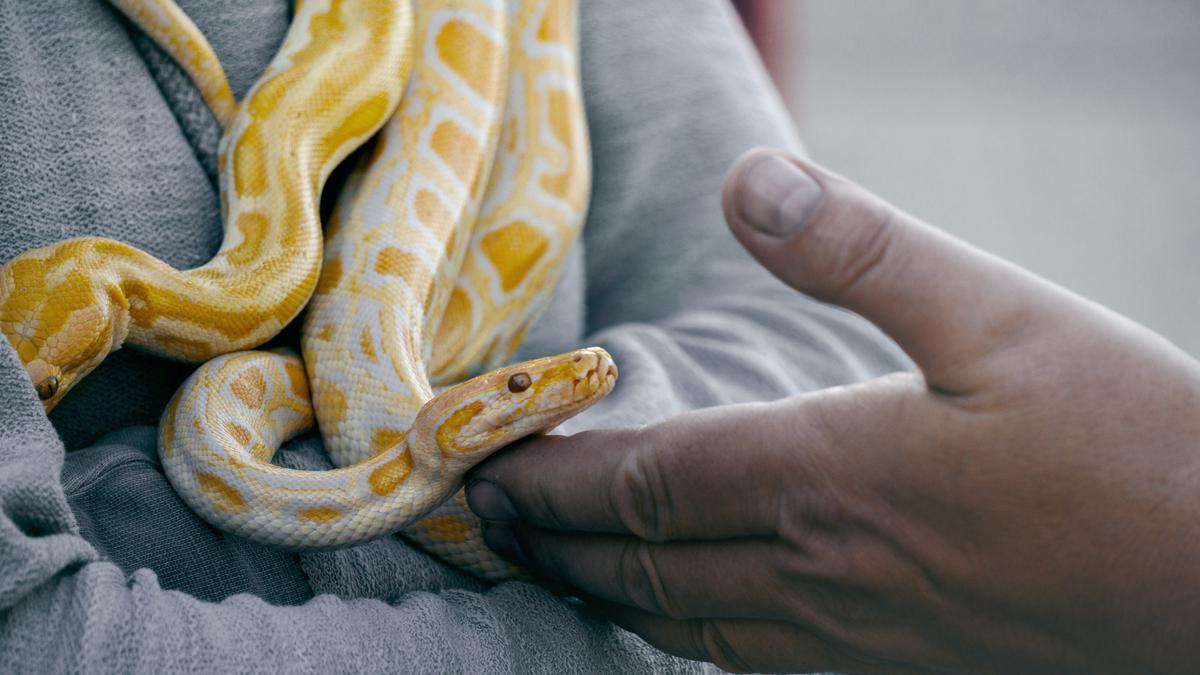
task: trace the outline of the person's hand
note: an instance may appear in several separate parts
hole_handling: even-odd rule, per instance
[[[799,159],[760,149],[741,158],[727,177],[723,204],[732,233],[773,273],[800,292],[860,312],[898,341],[921,370],[773,402],[702,410],[650,426],[532,439],[490,459],[474,471],[468,495],[473,509],[489,523],[485,538],[494,549],[570,586],[613,619],[666,651],[736,670],[823,670],[874,672],[1200,672],[1200,364],[1145,328],[939,232],[845,179]]]

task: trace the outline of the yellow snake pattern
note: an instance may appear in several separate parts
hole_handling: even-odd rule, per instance
[[[16,350],[47,411],[111,352],[127,343],[163,356],[195,362],[258,345],[274,336],[303,309],[316,285],[323,251],[318,196],[333,167],[374,134],[396,108],[411,61],[412,12],[408,2],[309,0],[298,1],[289,37],[262,77],[232,114],[224,112],[232,102],[223,73],[206,41],[172,4],[163,0],[117,2],[192,75],[217,116],[229,119],[221,144],[219,180],[226,234],[217,255],[203,267],[181,272],[136,248],[114,240],[91,237],[77,238],[22,253],[0,268],[0,329]]]
[[[260,542],[306,550],[346,546],[402,530],[406,536],[451,563],[490,580],[521,575],[483,545],[478,519],[467,511],[461,489],[463,473],[492,452],[523,436],[555,426],[606,395],[616,381],[616,368],[606,351],[594,348],[509,366],[454,385],[507,359],[554,289],[567,251],[582,228],[590,180],[587,137],[578,83],[573,2],[559,0],[506,4],[487,0],[437,0],[415,4],[412,70],[399,105],[347,181],[326,231],[323,268],[302,328],[303,360],[286,353],[247,352],[220,357],[197,370],[169,406],[159,430],[165,472],[189,506],[215,525]],[[269,463],[281,443],[311,428],[315,417],[336,471],[291,471]]]

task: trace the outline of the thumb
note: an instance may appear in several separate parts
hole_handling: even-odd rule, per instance
[[[747,250],[778,278],[801,292],[860,313],[890,335],[922,369],[929,384],[950,393],[972,389],[971,377],[958,366],[972,363],[1014,338],[1014,329],[1040,308],[1049,313],[1050,297],[1061,295],[1053,286],[1004,261],[976,249],[916,219],[854,183],[805,160],[773,150],[757,149],[744,154],[729,171],[723,189],[723,207],[730,229]]]

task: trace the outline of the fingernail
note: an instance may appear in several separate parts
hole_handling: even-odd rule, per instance
[[[490,521],[513,521],[518,518],[518,514],[512,503],[503,490],[496,485],[485,480],[477,480],[467,486],[466,493],[468,504],[472,511],[483,520]]]
[[[486,545],[494,552],[507,560],[520,565],[528,565],[529,561],[515,535],[513,528],[503,523],[485,522],[483,526],[483,538]]]
[[[749,167],[741,172],[736,189],[738,212],[745,223],[770,236],[784,238],[794,235],[801,230],[820,202],[822,190],[816,181],[793,163],[775,154],[768,154],[757,160]]]

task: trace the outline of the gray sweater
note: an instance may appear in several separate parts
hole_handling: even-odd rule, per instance
[[[0,672],[95,671],[102,672],[335,671],[520,672],[689,671],[700,666],[661,654],[637,638],[532,584],[513,582],[490,587],[439,564],[395,536],[340,552],[298,556],[221,534],[197,519],[175,496],[157,464],[153,428],[164,403],[191,368],[125,349],[110,357],[47,418],[13,350],[0,339]],[[731,10],[720,0],[580,0],[583,82],[594,154],[594,188],[587,226],[552,305],[518,355],[531,356],[594,343],[610,349],[622,370],[617,389],[605,402],[566,424],[564,431],[646,423],[700,407],[781,397],[908,367],[902,354],[864,321],[791,292],[751,261],[727,232],[718,206],[720,182],[731,159],[756,144],[801,148]],[[103,235],[130,242],[183,269],[206,262],[219,245],[221,231],[213,161],[219,130],[184,75],[101,0],[0,0],[0,260],[73,235]],[[288,20],[287,0],[178,0],[213,44],[239,96],[247,90],[281,42]],[[291,443],[279,461],[294,467],[328,467],[316,437]]]

